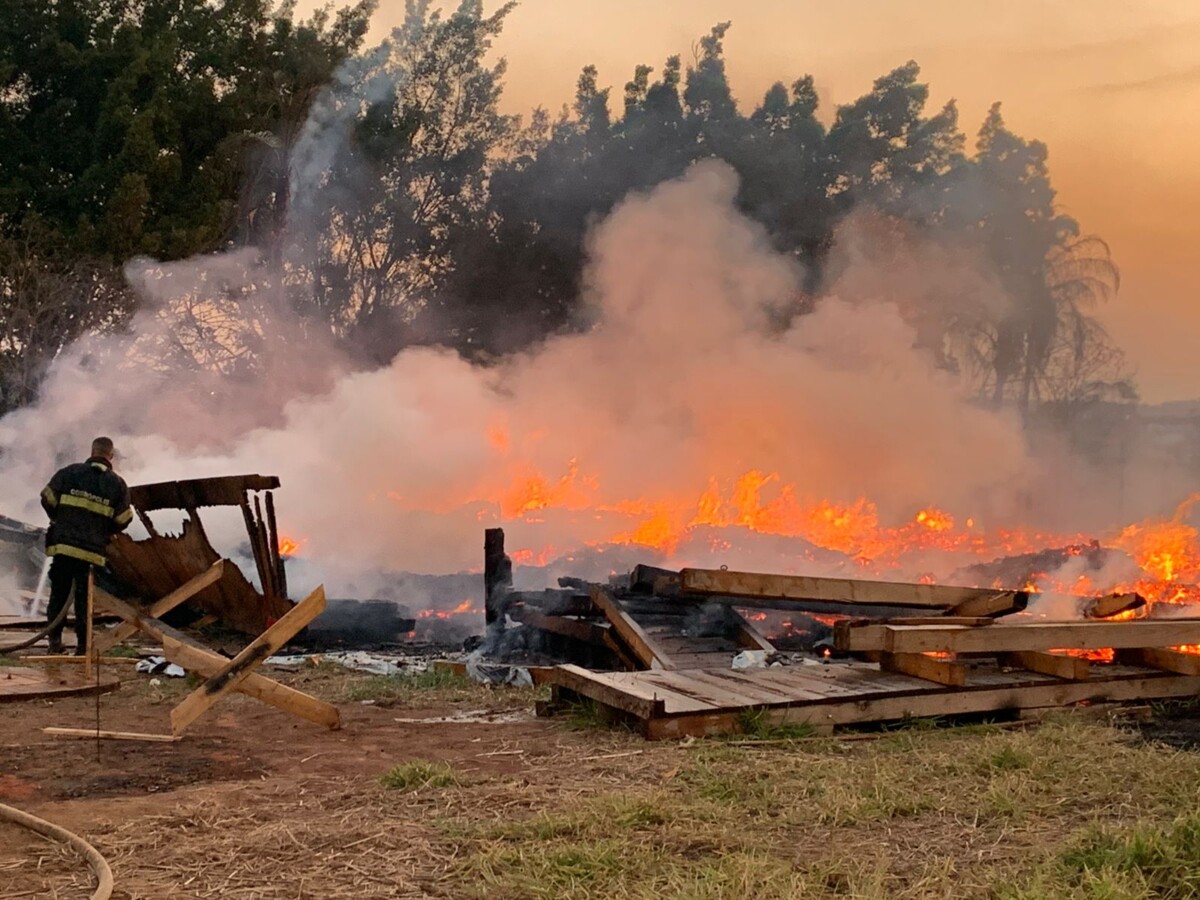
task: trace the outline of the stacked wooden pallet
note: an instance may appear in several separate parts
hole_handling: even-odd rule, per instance
[[[638,567],[624,587],[591,588],[592,608],[608,614],[612,629],[651,671],[600,673],[573,666],[558,667],[552,675],[557,700],[588,698],[617,714],[634,716],[650,738],[737,730],[748,709],[777,721],[804,722],[817,728],[925,716],[1066,705],[1084,701],[1117,701],[1188,695],[1200,691],[1200,657],[1177,647],[1200,644],[1200,619],[1113,621],[1111,617],[1145,605],[1136,593],[1074,599],[1077,620],[1050,623],[1024,613],[1031,595],[1016,591],[688,569],[675,573]],[[708,608],[758,607],[836,611],[848,614],[834,628],[834,645],[849,661],[732,672],[728,665],[691,665],[691,658],[653,634],[630,637],[617,626],[623,613],[647,631],[632,610],[659,609],[672,605],[704,604]],[[1111,661],[1100,667],[1082,655],[1088,652]]]

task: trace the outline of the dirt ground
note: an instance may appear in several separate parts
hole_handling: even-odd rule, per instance
[[[553,720],[533,717],[536,690],[490,689],[443,676],[377,678],[321,666],[274,676],[339,704],[345,727],[331,733],[242,697],[226,698],[177,743],[106,742],[46,736],[44,725],[91,727],[95,713],[91,697],[6,705],[0,745],[0,800],[83,834],[110,860],[120,900],[172,898],[613,897],[1185,897],[1200,884],[1200,822],[1186,819],[1200,794],[1200,754],[1191,749],[1191,712],[1161,709],[1144,731],[1076,715],[1025,727],[910,728],[862,740],[759,733],[738,740],[649,744],[627,731],[602,727],[584,710]],[[0,826],[0,897],[74,898],[90,896],[91,875],[75,855],[11,826]],[[166,733],[169,709],[189,688],[183,683],[129,673],[121,690],[100,700],[103,729]]]

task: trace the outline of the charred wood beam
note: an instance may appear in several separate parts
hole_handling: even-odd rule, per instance
[[[130,486],[131,502],[138,509],[146,512],[162,509],[181,509],[216,506],[240,506],[246,492],[276,489],[280,487],[280,480],[275,476],[256,475],[248,475],[196,479]]]
[[[267,491],[265,500],[270,547],[274,557],[276,569],[276,584],[280,596],[287,597],[288,593],[285,566],[285,562],[279,550],[279,537],[275,509],[273,491]]]
[[[953,586],[770,574],[751,573],[706,569],[685,569],[680,572],[681,588],[684,593],[704,595],[712,594],[758,599],[821,601],[856,605],[865,604],[942,610],[958,606],[972,599],[995,595],[997,590]]]
[[[258,542],[258,550],[262,555],[262,569],[268,579],[264,585],[264,594],[273,597],[280,596],[277,583],[277,567],[275,553],[271,545],[260,499],[256,493],[254,500],[255,523]]]
[[[485,623],[490,625],[497,621],[502,621],[505,610],[509,603],[513,585],[511,559],[505,554],[504,531],[500,528],[485,529],[484,557]]]
[[[248,496],[243,494],[240,506],[242,511],[252,552],[263,593],[266,597],[272,596],[269,576],[265,564],[265,550],[259,546],[259,528],[249,504]]]

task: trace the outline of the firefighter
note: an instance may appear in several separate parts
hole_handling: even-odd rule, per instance
[[[88,584],[93,566],[104,567],[106,563],[106,548],[112,536],[127,527],[132,519],[129,490],[125,482],[113,469],[114,445],[110,438],[98,437],[92,443],[90,458],[86,462],[70,465],[58,471],[41,493],[41,502],[51,521],[46,538],[46,554],[53,558],[49,573],[50,589],[48,620],[52,624],[66,604],[73,588],[75,596],[75,629],[77,637],[76,655],[86,654]],[[49,651],[51,655],[63,653],[62,623],[49,634]]]

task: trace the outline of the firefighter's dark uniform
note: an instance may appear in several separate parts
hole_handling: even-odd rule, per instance
[[[106,547],[111,537],[128,526],[132,519],[129,490],[123,479],[113,471],[111,463],[102,457],[93,457],[85,462],[67,466],[56,473],[41,493],[41,503],[51,520],[46,539],[46,555],[53,557],[49,574],[50,592],[48,618],[52,623],[66,603],[73,587],[75,591],[75,627],[80,654],[85,647],[87,624],[87,582],[92,566],[106,566]],[[51,647],[61,647],[61,626],[50,635]]]

